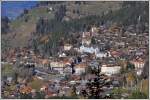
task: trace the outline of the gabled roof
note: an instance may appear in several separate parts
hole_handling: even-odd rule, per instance
[[[87,64],[85,63],[81,63],[76,65],[75,64],[75,68],[86,68],[87,66]]]

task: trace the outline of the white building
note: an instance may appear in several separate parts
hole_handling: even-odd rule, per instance
[[[84,53],[89,53],[93,54],[94,53],[97,58],[108,57],[106,56],[110,57],[111,57],[111,56],[110,52],[100,52],[98,47],[94,48],[95,47],[87,47],[82,45],[79,50],[81,53],[86,52]]]
[[[77,64],[75,67],[75,74],[80,75],[83,73],[85,73],[85,72],[87,65],[84,63],[79,63],[81,64]]]
[[[103,73],[107,75],[111,75],[120,73],[121,67],[121,66],[107,65],[102,65],[101,69],[101,73]]]
[[[90,53],[96,53],[100,50],[98,48],[88,47],[82,45],[80,48],[80,52],[83,53],[83,52]]]
[[[65,59],[63,60],[55,61],[51,61],[50,64],[52,70],[56,70],[57,71],[61,74],[63,74],[66,67],[71,65],[71,60]]]
[[[132,65],[133,63],[135,67],[135,69],[142,69],[143,68],[145,63],[144,60],[139,58],[140,59],[135,59],[131,61]]]
[[[111,56],[110,52],[96,52],[95,54],[97,58],[108,57],[106,56],[110,57],[111,57]]]
[[[64,46],[64,50],[68,51],[69,50],[73,47],[72,46],[71,44],[65,44]]]
[[[56,70],[57,71],[61,74],[63,74],[65,66],[66,65],[62,62],[51,62],[50,65],[52,69],[52,70]]]

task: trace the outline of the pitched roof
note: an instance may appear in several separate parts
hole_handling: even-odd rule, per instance
[[[85,63],[81,63],[74,66],[77,68],[86,68],[87,66],[87,64]]]
[[[32,89],[30,86],[24,86],[26,87],[22,87],[20,90],[21,93],[27,93],[25,94],[31,93]]]

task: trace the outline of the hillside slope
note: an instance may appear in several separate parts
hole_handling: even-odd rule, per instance
[[[65,34],[71,31],[74,32],[78,32],[85,29],[84,28],[89,28],[89,25],[99,25],[103,23],[105,24],[108,23],[116,23],[116,22],[123,25],[132,25],[130,24],[138,25],[139,28],[143,28],[143,30],[149,27],[144,24],[148,22],[148,3],[146,2],[138,2],[134,3],[130,2],[58,2],[60,3],[45,2],[41,3],[41,1],[38,6],[28,11],[24,11],[24,13],[22,14],[15,20],[10,23],[10,30],[8,34],[2,34],[2,49],[9,47],[28,47],[30,42],[34,37],[38,37],[35,41],[40,41],[38,39],[45,35],[45,32],[48,36],[52,34],[54,38],[56,35],[56,32],[63,34]],[[50,39],[54,42],[49,44],[50,45],[45,46],[45,44],[40,44],[36,42],[36,45],[39,46],[46,47],[44,50],[49,51],[50,48],[46,48],[48,47],[47,46],[52,47],[52,45],[57,44],[53,41],[58,41],[60,37],[57,36],[57,39],[53,38],[54,39]],[[70,21],[63,22],[61,21],[65,19],[63,18],[69,18]],[[40,22],[39,18],[41,18],[46,21]],[[140,17],[140,21],[138,22],[139,17]],[[57,20],[57,16],[60,20]],[[64,35],[59,35],[59,36],[63,36]],[[40,35],[39,31],[41,31]]]
[[[8,34],[2,34],[2,40],[5,41],[7,41],[7,45],[9,47],[24,47],[28,46],[28,43],[31,38],[31,33],[35,32],[36,30],[35,31],[37,20],[41,17],[51,19],[51,18],[53,19],[57,10],[61,5],[65,5],[66,7],[66,16],[74,19],[75,18],[84,17],[90,15],[101,15],[101,13],[103,13],[109,10],[109,9],[114,10],[119,8],[120,4],[120,2],[86,2],[85,4],[81,4],[73,2],[61,2],[56,4],[52,4],[44,5],[38,4],[40,5],[28,11],[28,13],[22,14],[15,20],[10,23],[10,30]],[[51,12],[47,10],[50,8],[52,8],[51,7],[55,10]],[[75,13],[78,9],[78,15]]]

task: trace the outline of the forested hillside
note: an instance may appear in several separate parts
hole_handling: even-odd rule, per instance
[[[109,26],[115,23],[126,28],[126,26],[133,25],[138,33],[141,33],[149,30],[145,30],[148,26],[149,11],[148,10],[148,2],[129,2],[125,1],[127,2],[39,2],[36,7],[32,8],[31,10],[27,10],[25,9],[23,14],[20,15],[16,20],[12,21],[8,26],[7,21],[1,20],[5,23],[2,25],[2,41],[6,40],[8,42],[3,42],[2,47],[2,49],[8,47],[31,47],[35,49],[36,51],[41,52],[47,52],[48,55],[52,54],[56,54],[49,51],[58,51],[56,50],[52,50],[57,47],[58,47],[60,41],[63,36],[65,39],[71,37],[71,33],[79,33],[86,30],[90,29],[91,25],[97,26],[104,25]],[[46,42],[38,41],[44,39],[46,40]],[[140,28],[142,32],[137,30]],[[9,28],[11,31],[7,32]],[[9,33],[7,34],[3,34],[4,33]],[[71,41],[73,40],[68,40]]]
[[[33,41],[34,45],[34,49],[35,48],[41,47],[39,48],[46,51],[49,50],[50,50],[55,51],[52,49],[50,49],[54,46],[58,45],[58,40],[62,37],[70,36],[69,35],[72,31],[73,33],[80,32],[90,29],[90,26],[94,25],[98,27],[98,26],[102,25],[106,25],[108,26],[114,24],[112,23],[117,23],[118,25],[123,26],[125,27],[130,25],[134,25],[137,31],[137,33],[141,33],[146,31],[148,30],[144,30],[148,27],[145,23],[149,24],[148,23],[148,15],[149,17],[148,10],[148,3],[144,2],[138,2],[134,3],[130,2],[123,2],[122,7],[118,10],[115,11],[109,10],[109,12],[105,14],[103,13],[100,14],[102,15],[91,15],[87,16],[77,19],[73,19],[69,21],[65,21],[62,19],[66,16],[65,15],[66,10],[64,6],[60,6],[60,7],[55,13],[55,18],[53,19],[48,19],[40,18],[37,23],[36,28],[35,36],[36,35],[40,37],[44,35],[52,35],[53,37],[48,38],[52,41],[50,41],[44,44],[40,42],[35,40]],[[139,29],[143,31],[138,31]],[[42,44],[42,48],[41,46]],[[51,51],[47,51],[49,52]],[[35,47],[36,46],[38,47]]]

